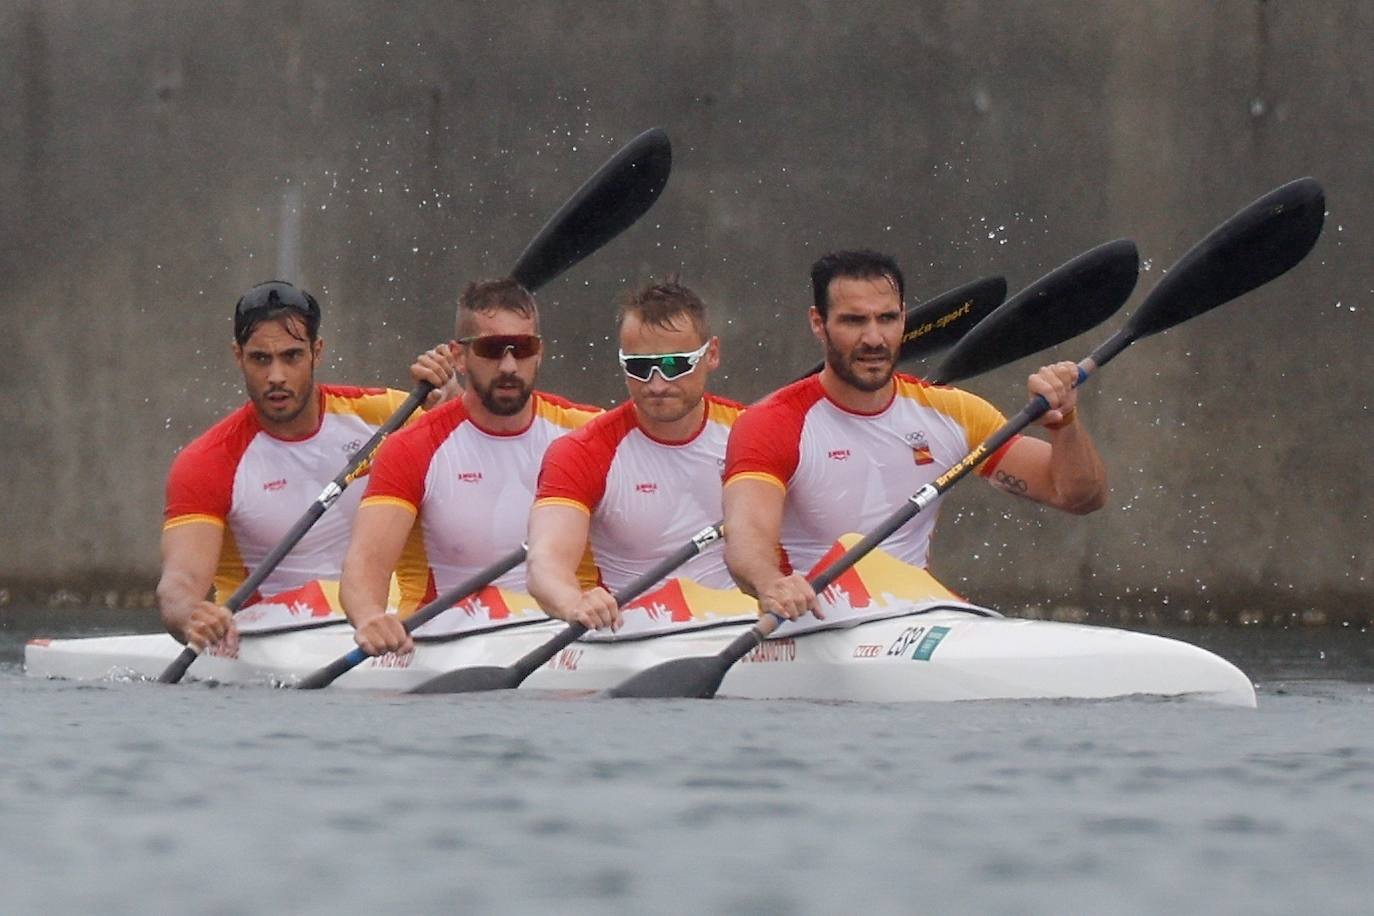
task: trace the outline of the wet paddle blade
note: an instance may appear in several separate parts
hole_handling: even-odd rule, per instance
[[[510,275],[531,290],[537,289],[605,244],[634,223],[650,209],[666,185],[671,168],[671,147],[666,131],[655,127],[635,138],[600,168],[546,224],[520,257]]]
[[[1313,178],[1303,178],[1285,184],[1242,209],[1198,242],[1170,269],[1128,321],[1126,328],[1134,340],[1163,331],[1246,293],[1278,277],[1299,263],[1313,249],[1324,224],[1325,204],[1323,189]]]
[[[521,679],[513,669],[506,667],[487,666],[458,669],[442,674],[422,683],[407,692],[414,694],[462,693],[512,689],[519,685]]]
[[[604,692],[604,696],[614,698],[691,698],[708,699],[714,696],[730,666],[717,655],[673,660],[646,669]]]
[[[960,339],[930,379],[936,383],[947,384],[976,376],[1062,343],[1101,324],[1124,304],[1136,284],[1139,266],[1138,252],[1133,241],[1121,239],[1098,246],[1058,267],[1012,297]]]

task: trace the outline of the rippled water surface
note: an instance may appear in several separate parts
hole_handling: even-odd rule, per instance
[[[1257,712],[1152,700],[900,705],[733,701],[612,701],[532,695],[409,697],[121,683],[78,684],[25,679],[20,664],[23,629],[12,615],[0,634],[0,905],[5,913],[518,912],[723,913],[946,912],[1367,912],[1374,893],[1374,639],[1368,632],[1200,629],[1176,632],[1238,662],[1260,685]]]

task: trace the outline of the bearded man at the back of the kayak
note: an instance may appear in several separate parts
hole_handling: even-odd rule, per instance
[[[528,581],[530,592],[549,615],[595,629],[620,629],[623,610],[612,595],[646,573],[720,517],[720,476],[728,434],[743,406],[706,392],[710,373],[719,365],[719,340],[711,332],[706,306],[695,292],[671,277],[625,294],[616,318],[620,362],[630,399],[550,446],[540,469],[536,499],[529,517]],[[690,558],[674,575],[711,589],[729,589],[733,586],[718,549]],[[679,605],[670,616],[675,625],[692,609]]]
[[[320,383],[314,378],[325,344],[319,333],[321,310],[315,297],[287,282],[273,281],[252,287],[237,301],[233,321],[233,356],[242,374],[249,401],[194,440],[176,456],[169,471],[161,545],[162,567],[157,594],[163,624],[176,639],[202,650],[234,634],[233,616],[223,603],[313,504],[325,486],[347,466],[353,454],[408,397],[404,391]],[[348,488],[264,581],[245,607],[265,597],[291,596],[321,581],[338,580],[361,488]],[[430,407],[456,390],[448,342],[421,354],[410,368],[411,379],[436,386],[428,401]]]
[[[805,577],[845,533],[871,531],[924,485],[932,482],[1006,422],[1002,413],[981,398],[954,388],[931,385],[894,369],[903,328],[904,278],[894,259],[874,251],[839,251],[822,257],[812,266],[813,304],[809,311],[811,330],[824,348],[825,366],[820,373],[782,388],[744,412],[729,438],[723,495],[727,564],[740,588],[758,599],[760,611],[788,619],[824,613]],[[978,473],[1000,490],[1079,515],[1102,507],[1107,490],[1104,466],[1081,419],[1075,387],[1077,366],[1065,361],[1040,368],[1027,379],[1028,394],[1043,396],[1050,405],[1041,421],[1049,440],[1016,436],[981,464]],[[941,499],[887,539],[882,549],[909,564],[924,568]]]

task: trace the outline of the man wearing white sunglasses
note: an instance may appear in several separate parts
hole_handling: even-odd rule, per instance
[[[622,615],[611,593],[625,586],[719,518],[722,468],[729,431],[743,406],[707,393],[709,374],[719,366],[719,340],[710,333],[705,304],[695,293],[672,278],[627,295],[617,315],[621,365],[631,399],[552,444],[545,456],[529,521],[527,572],[528,589],[547,614],[594,629],[620,627]],[[677,574],[711,588],[734,587],[719,551],[707,551],[686,562]]]

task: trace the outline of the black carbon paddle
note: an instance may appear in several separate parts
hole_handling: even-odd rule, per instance
[[[1324,193],[1315,179],[1302,178],[1274,190],[1225,221],[1182,257],[1118,332],[1098,347],[1081,363],[1079,384],[1135,341],[1185,322],[1272,280],[1298,264],[1310,251],[1321,233],[1325,211]],[[769,614],[714,656],[680,659],[645,669],[606,693],[614,697],[713,697],[731,666],[758,645],[780,624],[779,618]],[[818,593],[887,537],[1048,409],[1048,403],[1038,395],[1005,425],[937,479],[912,496],[905,505],[810,582]],[[970,358],[963,352],[965,340],[945,360],[955,369],[942,366],[937,376],[948,378],[962,377]],[[998,340],[1017,331],[1017,318],[1004,317]]]
[[[650,209],[666,185],[671,168],[671,146],[665,130],[656,127],[639,135],[605,163],[545,224],[517,260],[510,275],[531,291],[538,289],[591,254],[633,224]],[[434,389],[428,382],[421,382],[351,459],[346,467],[327,485],[306,512],[224,604],[233,613],[239,609],[364,468],[387,435],[404,423]],[[204,647],[187,646],[157,679],[162,683],[178,683]]]

